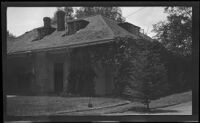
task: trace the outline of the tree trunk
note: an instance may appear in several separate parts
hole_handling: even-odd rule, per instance
[[[147,102],[147,109],[148,113],[150,110],[149,106],[149,102]]]

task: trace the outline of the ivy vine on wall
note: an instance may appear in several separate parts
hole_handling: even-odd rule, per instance
[[[71,70],[69,77],[69,81],[73,81],[74,85],[78,81],[82,81],[86,80],[87,85],[88,95],[90,93],[94,94],[94,79],[97,76],[92,66],[99,62],[103,65],[113,65],[117,71],[114,81],[114,94],[121,96],[126,95],[130,96],[133,98],[139,98],[146,104],[150,103],[149,99],[150,100],[156,98],[154,97],[159,97],[162,91],[166,91],[168,87],[166,77],[167,72],[164,65],[160,59],[160,54],[153,49],[153,45],[149,41],[143,40],[134,40],[130,38],[126,37],[122,38],[117,37],[113,42],[84,47],[80,49],[81,53],[84,58],[82,59],[87,59],[86,68],[82,67],[84,66],[80,61],[78,68]],[[147,99],[149,101],[143,101]],[[84,56],[83,54],[88,54]],[[81,57],[80,55],[76,57]],[[80,86],[83,88],[85,86]],[[88,91],[92,89],[93,91]],[[83,68],[85,69],[78,69]]]

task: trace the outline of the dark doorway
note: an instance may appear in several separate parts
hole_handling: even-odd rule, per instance
[[[63,90],[63,63],[55,63],[54,66],[54,82],[55,92],[62,92]]]
[[[95,85],[94,83],[95,73],[93,69],[89,52],[88,53],[87,49],[81,48],[83,49],[74,49],[71,56],[70,74],[68,76],[69,85],[68,86],[68,92],[72,94],[83,96],[93,96],[95,91],[94,89]]]

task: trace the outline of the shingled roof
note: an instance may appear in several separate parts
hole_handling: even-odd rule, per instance
[[[67,32],[65,31],[59,31],[55,30],[54,32],[49,35],[48,35],[43,38],[36,41],[32,41],[35,40],[38,36],[38,28],[32,30],[16,38],[13,42],[8,44],[7,47],[7,53],[9,54],[13,54],[22,53],[28,51],[33,51],[48,50],[48,49],[52,50],[57,48],[70,47],[78,47],[82,45],[93,45],[99,43],[104,43],[112,40],[116,37],[124,37],[128,36],[134,39],[138,39],[139,37],[127,31],[118,25],[116,21],[110,19],[102,16],[100,15],[94,15],[96,16],[92,16],[84,18],[82,18],[90,23],[84,28],[75,33],[75,34],[63,36]]]

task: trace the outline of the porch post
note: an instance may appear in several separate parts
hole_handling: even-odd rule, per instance
[[[35,91],[37,91],[41,93],[46,93],[49,89],[50,84],[48,82],[48,69],[47,71],[48,67],[47,69],[48,63],[48,61],[46,57],[46,53],[45,52],[41,52],[36,54],[36,60],[35,69],[36,75],[35,73],[36,77],[36,85],[37,87]]]
[[[68,90],[67,91],[68,85],[68,77],[70,70],[69,72],[70,66],[70,55],[71,51],[69,50],[67,50],[64,57],[65,57],[64,64],[64,68],[63,75],[64,73],[63,78],[63,91],[65,94]]]

